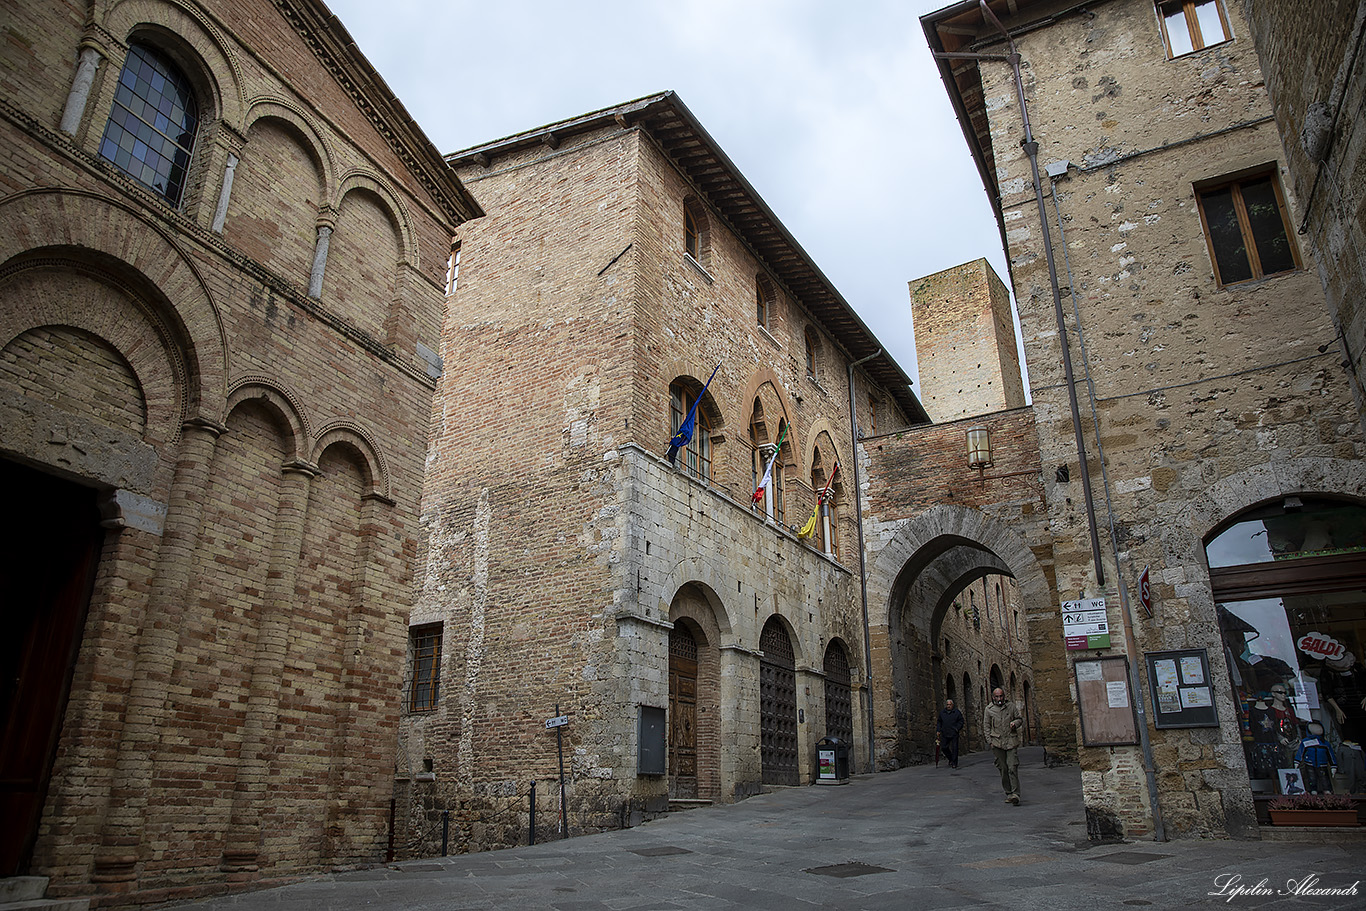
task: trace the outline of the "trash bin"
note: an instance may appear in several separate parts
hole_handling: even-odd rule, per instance
[[[817,783],[843,783],[849,779],[850,769],[849,744],[839,738],[825,737],[817,742]]]

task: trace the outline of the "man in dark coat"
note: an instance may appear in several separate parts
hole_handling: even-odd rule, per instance
[[[965,721],[961,711],[956,708],[953,699],[948,699],[945,704],[945,708],[938,714],[936,728],[941,746],[950,768],[954,769],[958,768],[959,747],[959,736],[965,725]]]

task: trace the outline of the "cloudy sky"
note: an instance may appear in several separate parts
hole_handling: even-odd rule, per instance
[[[450,152],[664,90],[674,90],[908,374],[916,376],[907,281],[985,255],[1005,280],[1005,260],[988,201],[922,34],[918,16],[950,4],[948,0],[847,0],[839,5],[811,0],[493,0],[325,0],[439,150]]]

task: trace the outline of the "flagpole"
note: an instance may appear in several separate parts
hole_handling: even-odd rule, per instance
[[[871,649],[864,536],[862,518],[858,449],[859,439],[856,410],[854,371],[856,367],[881,355],[883,349],[879,349],[867,357],[848,363],[848,374],[849,414],[851,425],[853,472],[853,487],[856,510],[856,524],[858,543],[862,616],[864,631],[868,741],[868,772],[875,771],[874,743],[873,682],[871,660]]]

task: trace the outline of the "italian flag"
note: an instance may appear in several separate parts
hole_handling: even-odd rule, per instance
[[[774,465],[781,452],[781,448],[786,437],[789,425],[785,423],[778,439],[774,452],[769,461],[762,478],[752,496],[752,503],[758,505],[763,499],[765,490],[771,484]]]

